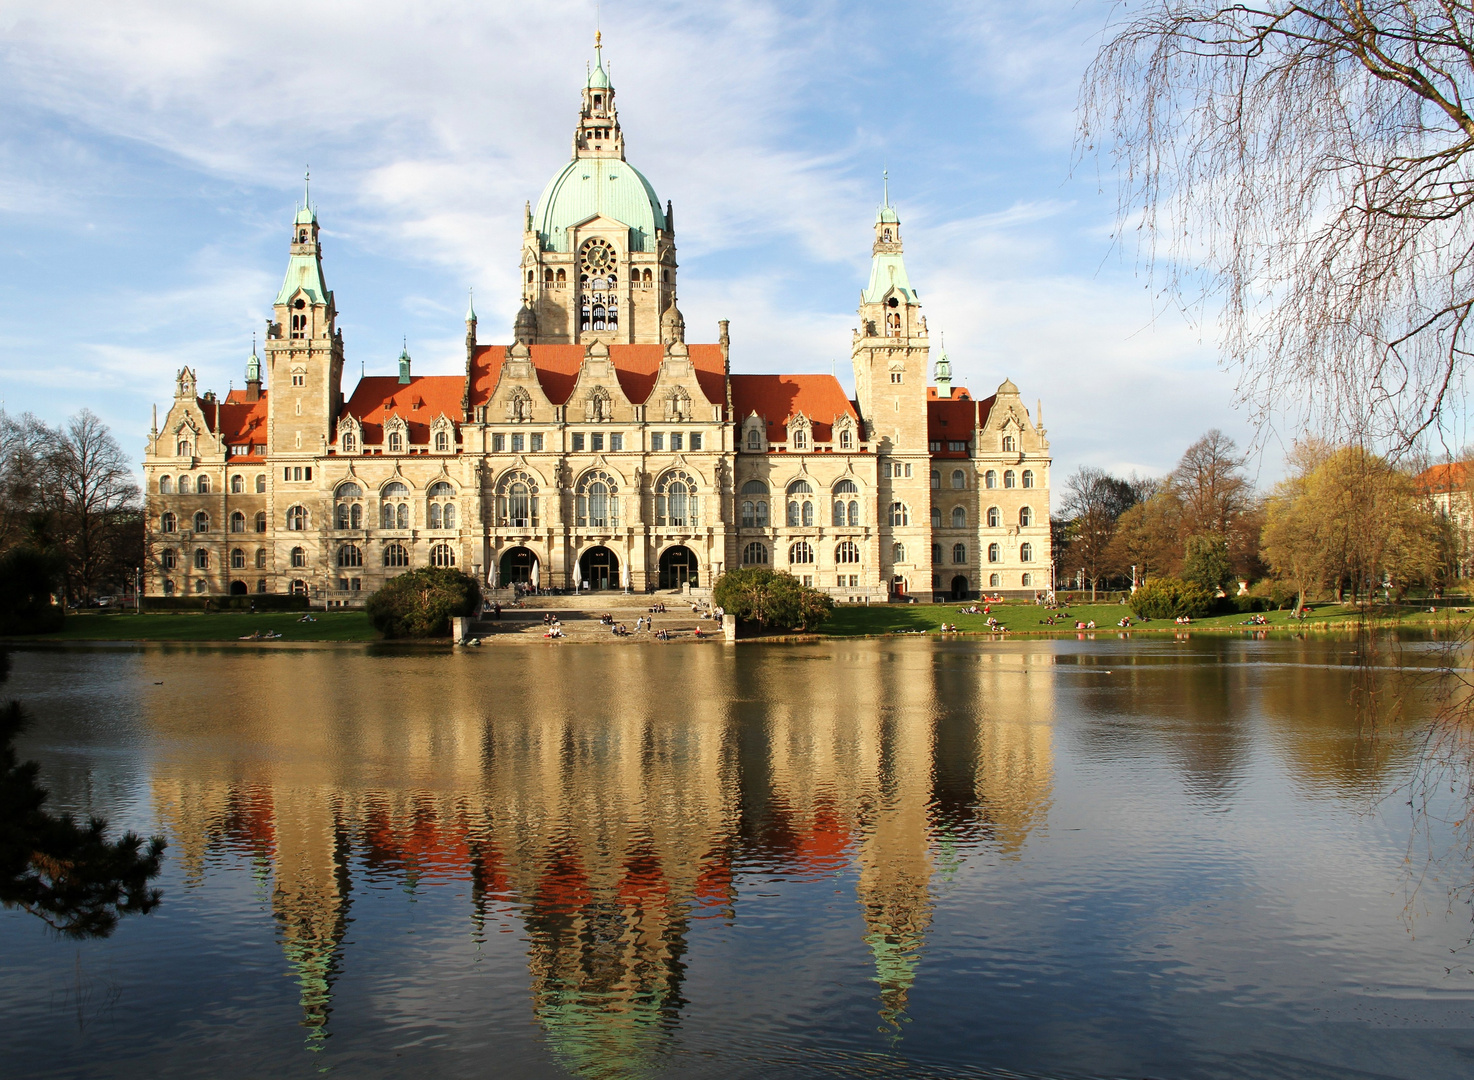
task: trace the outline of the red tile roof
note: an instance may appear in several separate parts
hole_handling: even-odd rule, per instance
[[[778,444],[787,444],[787,420],[800,412],[811,421],[813,441],[817,443],[833,441],[833,423],[846,414],[858,420],[858,411],[846,396],[840,382],[833,375],[731,375],[734,421],[740,425],[753,412],[766,419],[768,442]]]
[[[1465,490],[1468,483],[1468,465],[1462,462],[1434,465],[1414,478],[1421,491],[1431,494]]]
[[[460,376],[416,376],[407,384],[401,384],[396,376],[362,377],[346,406],[346,412],[357,418],[362,426],[364,445],[383,443],[383,425],[388,416],[395,413],[407,422],[409,442],[420,446],[429,443],[429,425],[443,413],[452,421],[458,423],[463,420],[462,405],[464,378]],[[334,431],[333,442],[338,440]]]
[[[554,405],[564,404],[573,392],[586,352],[583,345],[534,345],[530,347],[532,361],[542,389]],[[654,387],[664,353],[663,346],[652,344],[615,344],[610,346],[610,354],[621,389],[633,404],[645,403]],[[711,403],[725,405],[725,368],[720,344],[698,344],[687,346],[699,385]],[[477,347],[474,354],[470,400],[471,409],[486,404],[495,390],[509,346],[487,345]]]
[[[970,391],[964,387],[952,387],[950,398],[939,398],[936,386],[928,386],[928,401],[939,400],[971,400]]]
[[[246,390],[233,390],[218,402],[209,399],[196,398],[210,431],[219,433],[228,446],[249,445],[253,450],[245,455],[232,455],[232,461],[264,460],[267,437],[267,395],[264,390],[256,402],[245,401]]]

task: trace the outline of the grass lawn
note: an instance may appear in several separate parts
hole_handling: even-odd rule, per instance
[[[301,623],[302,612],[268,612],[256,613],[229,611],[219,613],[181,612],[132,614],[123,613],[83,612],[68,615],[60,632],[32,637],[24,640],[63,642],[70,641],[233,641],[257,631],[281,633],[281,642],[333,641],[366,642],[379,639],[363,611],[312,612],[315,622]]]
[[[941,623],[955,624],[961,632],[988,633],[987,615],[961,614],[958,609],[962,604],[930,604],[840,605],[821,631],[831,637],[913,632],[938,633]],[[990,614],[1012,632],[1053,634],[1073,633],[1075,621],[1095,622],[1097,630],[1114,630],[1122,617],[1131,614],[1128,606],[1118,604],[1074,605],[1054,613],[1027,603],[1007,603],[993,606]],[[1343,625],[1348,628],[1355,623],[1356,610],[1349,606],[1311,604],[1312,614],[1304,622],[1291,619],[1287,611],[1265,612],[1269,629],[1333,629]],[[1377,615],[1378,625],[1432,626],[1449,618],[1467,621],[1471,616],[1443,608],[1436,614],[1406,606],[1395,613]],[[1244,625],[1249,615],[1233,614],[1194,620],[1192,629],[1260,629]],[[1133,630],[1175,631],[1180,628],[1171,620],[1154,620],[1141,624],[1132,616]],[[1058,617],[1053,627],[1043,622],[1051,613]]]

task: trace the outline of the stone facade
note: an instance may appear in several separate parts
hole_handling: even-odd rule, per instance
[[[1049,441],[1009,380],[985,400],[952,386],[945,352],[929,386],[929,334],[905,269],[900,222],[887,197],[877,216],[870,274],[852,341],[855,399],[830,375],[732,374],[727,322],[713,344],[688,343],[677,301],[674,212],[625,158],[612,87],[600,62],[586,81],[571,159],[527,212],[521,261],[524,296],[509,345],[480,343],[474,309],[467,312],[465,376],[413,376],[407,349],[394,376],[365,377],[345,401],[342,389],[344,346],[331,291],[325,285],[316,211],[306,198],[292,225],[287,273],[265,333],[265,361],[252,353],[245,391],[199,395],[193,370],[180,371],[173,403],[151,432],[143,465],[148,487],[150,595],[303,594],[330,605],[353,605],[405,567],[458,566],[496,584],[533,580],[548,588],[706,588],[727,568],[756,564],[787,570],[845,602],[1049,589]]]

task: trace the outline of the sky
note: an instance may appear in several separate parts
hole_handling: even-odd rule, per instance
[[[852,391],[847,353],[885,171],[901,221],[908,267],[937,347],[943,334],[957,383],[983,396],[1011,377],[1031,407],[1041,400],[1057,481],[1082,465],[1155,476],[1169,470],[1192,440],[1216,426],[1255,451],[1249,470],[1264,484],[1281,474],[1283,444],[1236,406],[1233,375],[1220,366],[1214,334],[1155,293],[1134,239],[1116,244],[1116,188],[1107,163],[1077,151],[1075,98],[1110,11],[1104,0],[982,0],[912,4],[618,0],[351,2],[0,3],[0,393],[5,409],[57,422],[87,406],[140,458],[153,404],[167,405],[180,366],[195,368],[202,388],[237,387],[285,270],[290,227],[308,166],[347,355],[345,394],[361,372],[389,374],[405,340],[418,375],[463,371],[466,292],[474,287],[482,342],[507,342],[517,307],[522,211],[567,160],[596,25],[600,26],[629,159],[674,206],[688,341],[715,341],[718,319],[730,319],[734,372],[836,372]]]

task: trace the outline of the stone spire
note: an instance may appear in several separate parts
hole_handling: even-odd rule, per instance
[[[950,398],[952,393],[951,384],[951,367],[949,357],[945,350],[944,338],[943,336],[939,357],[935,364],[935,384],[938,398]]]
[[[261,361],[257,353],[255,336],[253,334],[253,343],[252,352],[248,360],[246,368],[246,388],[245,399],[249,402],[259,401],[260,395],[262,378],[261,373]]]
[[[402,385],[408,385],[411,381],[411,358],[407,351],[407,339],[406,337],[401,353],[398,358],[399,366],[399,371],[398,382]]]
[[[596,59],[582,94],[582,106],[578,125],[573,141],[574,157],[579,158],[617,158],[624,161],[625,147],[614,103],[615,92],[602,60],[601,33],[596,32]]]

